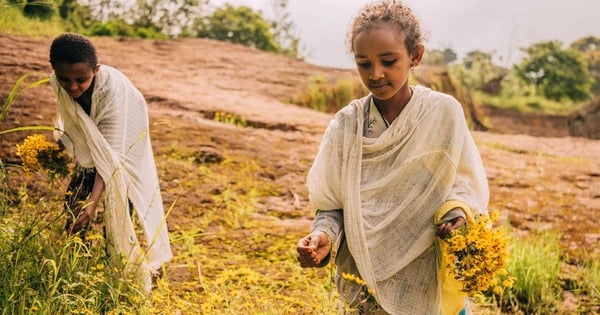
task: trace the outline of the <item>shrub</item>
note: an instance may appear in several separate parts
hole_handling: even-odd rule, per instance
[[[333,84],[328,83],[323,77],[313,77],[308,87],[308,92],[289,101],[292,103],[319,111],[331,113],[335,112],[355,99],[365,96],[369,92],[359,80],[349,78],[340,80]]]

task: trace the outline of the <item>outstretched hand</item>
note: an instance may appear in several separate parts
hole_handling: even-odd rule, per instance
[[[301,267],[320,267],[322,262],[329,255],[331,247],[329,237],[325,232],[316,231],[299,240],[297,247],[297,259]]]

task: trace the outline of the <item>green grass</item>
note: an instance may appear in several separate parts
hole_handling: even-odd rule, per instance
[[[556,115],[567,115],[586,104],[586,102],[581,102],[563,101],[559,102],[550,100],[539,96],[515,96],[511,97],[499,96],[494,96],[475,91],[474,96],[478,103],[482,104],[487,107],[491,107],[503,110],[507,110],[526,113],[538,113]]]
[[[546,314],[557,313],[562,299],[562,291],[559,279],[561,260],[561,253],[558,234],[549,232],[536,233],[524,238],[514,238],[510,255],[509,274],[516,278],[514,286],[501,297],[500,302],[503,307],[515,311],[519,310],[527,314]]]
[[[60,22],[60,20],[56,17],[48,21],[44,21],[39,19],[33,19],[25,17],[21,12],[21,8],[15,5],[12,5],[0,2],[0,32],[33,37],[53,37],[65,32],[65,27]]]
[[[306,107],[323,112],[334,113],[348,104],[352,100],[365,96],[368,92],[360,80],[351,78],[341,79],[335,82],[328,82],[324,77],[313,77],[308,87],[308,91],[301,95],[290,100],[291,103]]]

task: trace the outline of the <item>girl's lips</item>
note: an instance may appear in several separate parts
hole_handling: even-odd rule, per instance
[[[388,83],[373,83],[369,84],[370,87],[376,89],[378,89],[384,87],[388,85]]]
[[[386,83],[384,84],[371,84],[369,85],[369,89],[377,91],[380,91],[388,87],[390,85]]]

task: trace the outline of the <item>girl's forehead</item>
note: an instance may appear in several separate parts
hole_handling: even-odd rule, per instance
[[[94,68],[86,62],[69,63],[65,62],[59,62],[53,67],[56,74],[61,76],[76,77],[82,77],[89,76],[94,74]]]
[[[406,51],[405,38],[405,33],[398,27],[388,23],[376,24],[364,29],[356,34],[353,41],[353,50],[355,54],[360,54],[364,51],[382,50],[387,51],[395,51],[397,52]]]

